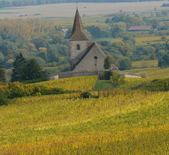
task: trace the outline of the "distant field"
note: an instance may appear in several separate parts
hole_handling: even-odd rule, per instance
[[[136,42],[136,46],[142,46],[151,45],[157,43],[161,43],[161,44],[166,42],[167,41],[162,41],[161,38],[161,36],[152,36],[148,37],[135,37]],[[122,40],[122,38],[118,38],[118,39],[113,40],[110,42],[121,42]],[[169,36],[165,36],[168,41],[169,37]]]
[[[138,37],[134,38],[136,39],[136,46],[151,45],[157,43],[164,43],[166,42],[161,40],[161,36],[151,36],[149,37]],[[169,36],[166,36],[167,39],[169,39]]]
[[[106,17],[100,17],[102,16],[98,17],[96,16],[88,17],[84,17],[82,16],[83,27],[84,26],[90,26],[94,25],[100,27],[102,29],[106,29],[108,26],[109,25],[104,23],[106,19]],[[48,21],[52,20],[57,26],[68,27],[72,27],[74,19],[74,17],[66,17],[64,18],[43,18],[40,20],[50,20]]]
[[[138,61],[132,62],[132,67],[135,68],[149,68],[158,67],[158,60],[149,60],[145,61]]]
[[[76,8],[76,4],[74,3],[62,3],[58,4],[50,4],[46,5],[30,6],[16,7],[14,11],[13,9],[7,11],[8,13],[7,15],[5,10],[1,10],[0,12],[1,16],[0,17],[1,19],[6,18],[33,18],[40,17],[38,18],[55,17],[73,17],[75,13]],[[107,14],[118,13],[121,9],[125,12],[138,12],[143,11],[154,10],[154,8],[161,9],[167,9],[159,7],[165,2],[162,1],[160,2],[140,2],[120,3],[79,3],[78,6],[81,16],[101,16]],[[19,16],[22,15],[22,17]]]
[[[128,70],[125,72],[136,73],[134,74],[148,75],[153,78],[169,78],[169,68],[162,69],[160,68],[147,68],[143,69],[136,69]]]

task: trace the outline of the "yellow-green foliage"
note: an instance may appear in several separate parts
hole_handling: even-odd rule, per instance
[[[166,42],[161,40],[161,36],[151,36],[149,37],[137,37],[135,38],[136,42],[136,46],[138,46],[151,45],[157,43],[161,43],[162,44]],[[166,36],[166,39],[169,39],[169,36]]]
[[[152,78],[125,78],[125,84],[121,85],[120,88],[123,89],[131,89],[139,85],[140,84],[151,81],[154,79]]]
[[[34,84],[38,86],[42,86],[53,89],[54,88],[62,88],[64,90],[82,91],[87,91],[93,89],[93,87],[94,87],[97,80],[97,76],[85,76],[83,77],[78,77],[68,78],[56,80],[54,80],[42,82],[36,84]]]
[[[161,40],[161,36],[150,36],[148,37],[137,37],[133,38],[136,40],[136,46],[142,46],[151,45],[157,43],[161,43],[162,44],[166,42]],[[112,42],[122,42],[122,38],[119,38],[115,40],[112,40]],[[169,36],[166,36],[166,39],[169,39]]]
[[[5,155],[28,155],[32,154],[37,155],[47,155],[51,154],[64,155],[76,154],[83,155],[106,155],[110,154],[121,155],[134,155],[169,154],[168,144],[169,146],[169,107],[168,109],[169,92],[165,92],[131,91],[116,90],[112,91],[99,92],[108,97],[101,97],[98,99],[93,98],[85,99],[57,99],[48,97],[44,97],[38,100],[34,97],[19,99],[13,100],[14,104],[0,107],[0,154]]]
[[[152,78],[169,78],[169,68],[162,69],[160,68],[147,68],[143,69],[134,69],[126,71],[126,72],[138,74],[144,75],[148,75]]]
[[[158,60],[148,60],[144,61],[136,61],[132,62],[132,68],[151,68],[159,66],[158,65]]]

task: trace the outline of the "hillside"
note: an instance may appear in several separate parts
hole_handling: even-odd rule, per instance
[[[93,95],[99,96],[99,98],[92,98],[86,99],[78,98],[81,93],[42,96],[26,97],[18,98],[12,100],[12,104],[0,107],[0,136],[0,154],[16,155],[21,154],[51,155],[58,154],[62,155],[77,154],[82,155],[103,154],[115,154],[119,155],[124,154],[128,155],[145,154],[168,154],[169,136],[169,111],[168,100],[169,92],[152,92],[148,91],[113,89],[115,90],[95,91],[92,92]],[[56,80],[60,83],[59,87],[62,87],[65,91],[65,84],[74,82],[74,86],[73,90],[79,90],[78,82],[79,78],[69,78],[64,80]],[[81,91],[91,90],[97,81],[92,81],[92,87],[80,88]],[[85,80],[82,76],[83,82],[87,87],[92,78],[86,77]],[[54,85],[54,81],[51,81],[45,84],[49,86],[49,87]],[[144,81],[149,79],[141,79]],[[133,83],[134,80],[129,83]],[[44,83],[38,83],[41,85]]]

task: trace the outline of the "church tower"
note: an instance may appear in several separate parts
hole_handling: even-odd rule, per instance
[[[85,36],[83,27],[82,23],[78,9],[76,9],[76,10],[72,32],[69,42],[70,52],[70,65],[71,71],[76,67],[76,63],[80,60],[79,59],[81,56],[84,50],[87,49],[87,42],[88,38]]]

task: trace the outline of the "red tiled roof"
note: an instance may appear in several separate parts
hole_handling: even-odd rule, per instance
[[[72,32],[70,39],[71,41],[82,40],[87,40],[89,39],[85,36],[83,27],[79,12],[78,13],[78,9],[77,8],[75,16],[74,21]]]
[[[153,29],[152,26],[133,26],[128,29],[130,31],[141,31],[152,30]]]

